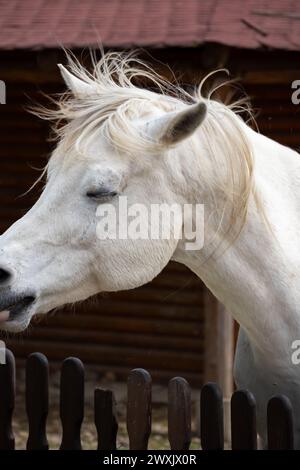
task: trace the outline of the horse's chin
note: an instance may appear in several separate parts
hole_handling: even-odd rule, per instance
[[[31,315],[27,315],[18,320],[9,320],[2,323],[0,323],[0,331],[4,331],[10,333],[18,333],[23,331],[27,328],[29,324],[31,319]]]
[[[25,330],[28,326],[32,317],[34,308],[35,296],[31,293],[27,293],[22,295],[18,295],[9,293],[0,297],[0,330],[8,332],[16,333]]]

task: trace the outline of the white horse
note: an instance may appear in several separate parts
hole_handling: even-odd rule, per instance
[[[1,330],[16,332],[26,329],[33,314],[40,314],[67,303],[85,299],[101,291],[115,291],[135,288],[150,281],[159,274],[171,259],[184,264],[197,274],[218,300],[222,302],[241,326],[235,364],[235,379],[238,387],[250,390],[257,399],[259,433],[265,438],[267,400],[276,393],[285,393],[293,403],[296,419],[296,444],[300,447],[300,367],[292,363],[292,344],[300,335],[300,159],[297,153],[259,134],[245,124],[234,109],[216,101],[202,98],[199,91],[193,96],[168,84],[138,61],[113,53],[103,57],[91,75],[75,61],[69,61],[69,69],[59,66],[70,92],[60,99],[56,111],[42,113],[45,117],[68,121],[58,129],[58,144],[46,168],[47,180],[43,193],[31,210],[0,237]],[[143,203],[147,208],[153,203],[203,203],[205,207],[205,242],[202,250],[186,251],[184,238],[129,240],[131,239],[99,240],[96,233],[97,220],[96,209],[99,204],[108,202],[116,207],[120,195],[127,195],[128,204]],[[133,82],[136,76],[153,82],[160,92],[135,86]]]

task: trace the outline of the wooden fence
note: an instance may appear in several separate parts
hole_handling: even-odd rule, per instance
[[[78,358],[66,358],[62,366],[60,388],[60,415],[62,426],[61,450],[81,450],[81,441],[80,433],[84,414],[84,366]],[[42,353],[32,353],[26,362],[26,407],[29,429],[27,444],[27,450],[49,450],[46,432],[46,425],[48,410],[48,360]],[[151,430],[151,376],[145,369],[133,369],[128,377],[127,428],[129,439],[130,450],[146,450]],[[175,377],[169,382],[168,393],[168,437],[171,449],[175,451],[188,450],[191,442],[191,392],[187,381],[180,377]],[[223,404],[222,393],[217,384],[209,383],[202,388],[200,397],[201,447],[205,450],[220,450],[224,449]],[[255,399],[249,391],[235,391],[231,400],[232,450],[257,449],[256,416]],[[15,395],[15,362],[13,354],[7,349],[6,354],[6,364],[0,366],[0,449],[14,449],[15,445],[12,423]],[[269,402],[267,407],[268,445],[269,449],[293,449],[293,419],[290,401],[285,396],[274,396]],[[115,450],[118,428],[114,396],[111,391],[97,388],[94,395],[94,416],[98,442],[98,450]]]

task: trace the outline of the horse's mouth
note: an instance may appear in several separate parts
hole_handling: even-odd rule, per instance
[[[15,331],[23,329],[23,325],[28,322],[28,313],[30,306],[34,303],[35,299],[35,295],[25,295],[23,296],[5,296],[5,298],[0,299],[0,329],[9,330]]]

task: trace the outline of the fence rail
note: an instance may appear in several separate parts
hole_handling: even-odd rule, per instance
[[[60,415],[62,430],[61,450],[81,450],[81,427],[84,415],[84,366],[78,358],[66,358],[62,365],[60,387]],[[48,360],[42,353],[33,353],[28,357],[26,365],[26,408],[29,429],[27,443],[27,450],[49,450],[46,432],[49,394],[48,379]],[[135,369],[130,372],[128,379],[127,420],[127,429],[129,440],[130,450],[146,450],[151,432],[151,376],[145,369]],[[191,443],[191,393],[189,385],[186,380],[180,377],[176,377],[169,381],[168,394],[168,437],[171,451],[187,451]],[[217,384],[207,383],[201,390],[200,402],[201,448],[205,450],[222,450],[224,446],[223,403],[222,392]],[[231,447],[235,450],[257,450],[256,413],[255,399],[249,391],[238,390],[233,395],[231,401]],[[15,398],[15,360],[11,351],[6,350],[6,364],[0,366],[0,450],[15,449],[15,444],[12,423]],[[270,399],[267,409],[268,449],[293,449],[293,416],[290,401],[284,396],[278,395]],[[94,395],[94,420],[98,443],[98,450],[115,450],[117,446],[117,437],[118,427],[114,394],[109,390],[96,388]]]

